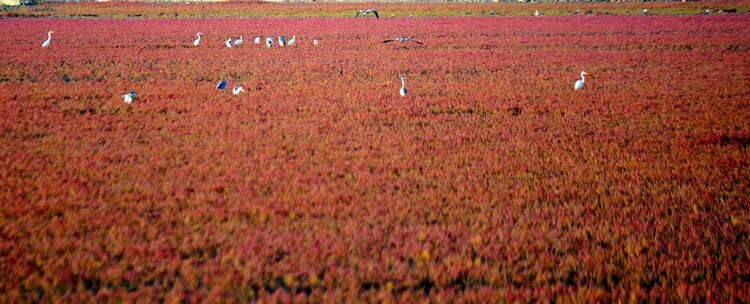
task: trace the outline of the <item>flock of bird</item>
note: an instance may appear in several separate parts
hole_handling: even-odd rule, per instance
[[[292,46],[296,44],[297,40],[296,35],[293,35],[291,39],[287,41],[285,36],[278,36],[278,42],[279,46]],[[225,47],[229,48],[241,46],[244,42],[244,36],[240,36],[239,38],[233,41],[231,37],[225,41]],[[194,40],[193,45],[197,47],[201,45],[203,33],[196,33],[197,38]],[[265,44],[269,48],[273,47],[274,41],[272,37],[266,37]],[[256,36],[253,40],[255,44],[259,44],[263,41],[261,36]],[[314,38],[313,45],[318,45],[319,43],[317,39]]]
[[[421,45],[425,44],[411,37],[394,37],[383,41],[380,43],[387,43],[394,42],[407,43],[412,42]],[[297,41],[296,35],[294,35],[287,41],[285,36],[278,36],[278,45],[282,47],[296,45]],[[225,42],[226,48],[239,47],[244,43],[244,36],[241,36],[235,40],[230,37]],[[585,78],[589,74],[582,70],[580,77],[574,84],[574,90],[581,90],[584,88]],[[402,85],[399,91],[400,97],[405,97],[408,92],[406,85],[406,74],[399,75]],[[125,104],[131,104],[137,96],[135,90],[122,95]],[[376,18],[380,18],[376,9],[364,9],[357,12],[355,18],[361,15],[365,16],[372,13]],[[48,31],[47,38],[42,45],[43,48],[49,48],[52,43],[52,35],[55,31]],[[197,47],[201,45],[203,32],[196,33],[197,38],[193,41],[193,46]],[[216,89],[223,90],[227,89],[228,85],[227,80],[222,80],[217,84]],[[232,90],[232,95],[237,95],[245,91],[242,86],[235,86]],[[267,37],[264,44],[269,48],[273,47],[274,41],[273,37]],[[253,41],[258,46],[263,40],[261,36],[256,36]],[[313,45],[319,45],[319,40],[313,39]],[[535,17],[542,15],[538,10],[534,12]],[[648,10],[644,10],[643,13],[646,14]]]

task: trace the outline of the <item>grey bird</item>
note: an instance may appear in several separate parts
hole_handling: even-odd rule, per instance
[[[416,43],[420,45],[423,45],[423,43],[416,40],[416,39],[408,37],[397,37],[393,38],[382,41],[382,43],[387,43],[395,41],[402,42],[400,43],[412,42]]]
[[[216,89],[223,90],[225,90],[227,88],[228,84],[227,80],[222,80],[217,84]]]
[[[359,10],[355,16],[355,18],[361,15],[364,16],[371,13],[375,15],[375,17],[379,19],[379,15],[376,9],[362,9],[364,10]]]

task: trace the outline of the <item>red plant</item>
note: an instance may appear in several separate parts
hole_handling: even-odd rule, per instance
[[[750,302],[748,146],[684,145],[707,134],[742,134],[710,142],[746,142],[750,124],[747,48],[750,16],[693,17],[609,17],[373,19],[96,20],[32,19],[0,20],[0,199],[0,302],[85,301],[170,301],[207,302],[220,298],[234,301],[391,302],[443,301],[634,301]],[[266,48],[249,42],[256,36],[297,35],[298,46]],[[426,45],[380,44],[385,37],[414,36]],[[249,91],[236,96],[213,87],[222,78]],[[582,69],[591,74],[583,91],[573,91],[573,83]],[[244,46],[227,50],[223,40],[244,35]],[[399,97],[400,73],[408,74],[409,96]],[[40,48],[48,30],[55,30],[51,49]],[[138,91],[133,105],[123,104],[122,93]],[[194,33],[204,32],[203,45],[193,48]]]

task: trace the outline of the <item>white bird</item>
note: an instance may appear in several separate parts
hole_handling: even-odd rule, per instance
[[[240,46],[244,41],[244,40],[243,36],[240,36],[240,38],[234,41],[234,45],[236,46]]]
[[[133,102],[137,95],[135,91],[130,91],[132,92],[127,93],[121,96],[124,98],[124,102],[127,104],[131,104]]]
[[[266,45],[269,49],[270,48],[273,46],[273,39],[271,37],[267,37],[269,38],[266,38]]]
[[[243,92],[245,92],[245,90],[241,87],[243,86],[237,86],[233,88],[232,93],[233,95],[237,95]]]
[[[314,45],[319,45],[319,41],[316,39],[314,39],[313,44]]]
[[[228,48],[232,48],[232,40],[233,39],[229,38],[228,39],[225,43],[226,47]]]
[[[291,39],[288,41],[288,45],[291,46],[296,44],[296,35],[293,35]]]
[[[405,80],[406,76],[402,75],[400,75],[400,78],[402,83],[402,87],[401,87],[399,92],[401,97],[403,97],[407,95],[407,91],[408,91],[405,85]]]
[[[648,9],[643,9],[642,12],[643,15],[647,15],[648,13]]]
[[[585,75],[590,75],[584,71],[583,70],[580,74],[581,79],[577,80],[574,85],[574,89],[577,90],[582,90],[584,86],[585,79]]]
[[[43,42],[42,46],[43,48],[47,48],[50,47],[52,40],[52,35],[53,31],[49,31],[47,40]]]
[[[198,32],[200,33],[195,34],[197,35],[197,39],[195,39],[193,45],[195,46],[199,46],[201,42],[202,36],[201,38],[202,33]]]
[[[376,9],[362,9],[364,10],[359,10],[355,16],[355,18],[359,16],[360,15],[366,16],[368,14],[373,13],[379,20],[379,15]]]
[[[286,45],[286,38],[283,36],[279,36],[278,39],[279,44],[282,48],[283,47]]]
[[[418,41],[413,38],[407,37],[395,37],[397,38],[393,38],[382,41],[382,43],[387,43],[395,41],[398,41],[402,43],[411,42],[417,43],[418,44],[423,45],[423,43]]]
[[[540,14],[539,10],[535,10],[534,15],[534,16],[538,17],[541,16],[541,12]]]
[[[255,45],[256,44],[260,44],[262,39],[260,36],[256,36],[254,40]]]

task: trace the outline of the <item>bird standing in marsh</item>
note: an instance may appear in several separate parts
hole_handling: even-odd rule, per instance
[[[581,79],[577,80],[574,85],[574,89],[577,90],[581,90],[584,88],[585,80],[585,76],[589,74],[584,71],[583,70],[580,74]]]
[[[51,46],[52,38],[52,33],[54,33],[53,31],[49,31],[47,40],[44,41],[42,45],[43,48],[49,48]]]

